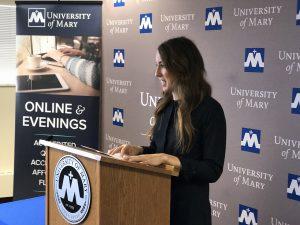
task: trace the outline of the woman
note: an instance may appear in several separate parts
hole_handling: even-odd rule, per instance
[[[156,71],[155,76],[161,81],[163,96],[158,103],[155,113],[156,123],[152,130],[151,141],[150,146],[144,147],[129,145],[122,145],[110,150],[109,153],[114,154],[119,153],[126,160],[133,162],[138,162],[156,166],[162,164],[169,164],[180,168],[180,173],[178,177],[173,177],[171,183],[171,225],[211,225],[211,215],[209,199],[209,183],[216,182],[222,173],[225,154],[226,136],[226,124],[224,114],[221,106],[216,100],[211,97],[211,87],[204,78],[205,72],[204,63],[201,55],[195,44],[185,37],[169,39],[160,45],[156,57]]]

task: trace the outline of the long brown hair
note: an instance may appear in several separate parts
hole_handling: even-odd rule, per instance
[[[178,146],[183,154],[184,153],[188,152],[192,144],[194,132],[191,119],[191,113],[196,106],[201,103],[205,96],[211,96],[211,87],[204,77],[206,73],[202,56],[195,44],[189,39],[185,37],[178,37],[167,40],[159,45],[158,49],[162,62],[167,70],[172,76],[172,91],[163,94],[163,96],[158,103],[154,115],[156,121],[165,108],[169,105],[173,98],[171,93],[175,92],[178,97],[177,123],[175,124],[178,141]],[[153,128],[152,130],[152,136],[153,134]]]

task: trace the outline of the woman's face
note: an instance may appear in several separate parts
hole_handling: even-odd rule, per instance
[[[156,68],[155,75],[160,81],[162,88],[163,92],[167,92],[172,91],[171,85],[172,83],[172,76],[166,68],[161,59],[159,52],[157,50],[156,57]]]

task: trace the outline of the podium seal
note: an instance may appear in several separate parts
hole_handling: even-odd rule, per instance
[[[90,201],[91,197],[90,186],[89,178],[85,169],[81,162],[75,157],[70,155],[66,155],[59,160],[55,168],[54,173],[54,195],[57,207],[59,211],[62,216],[68,223],[73,224],[78,224],[82,222],[86,217],[88,213],[90,206]]]

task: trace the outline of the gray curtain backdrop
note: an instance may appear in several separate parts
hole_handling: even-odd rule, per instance
[[[242,1],[234,0],[215,1],[211,0],[132,0],[104,1],[103,8],[103,88],[102,144],[105,151],[115,146],[126,143],[146,146],[149,142],[147,134],[154,121],[152,117],[156,103],[161,95],[160,82],[154,77],[156,48],[160,43],[172,37],[185,36],[193,40],[197,45],[203,56],[207,71],[207,77],[213,88],[213,95],[222,105],[226,115],[228,132],[226,157],[223,174],[219,181],[211,185],[210,197],[212,209],[213,224],[218,225],[249,224],[270,225],[298,225],[300,220],[300,114],[300,52],[299,45],[300,23],[299,0],[263,0]]]

